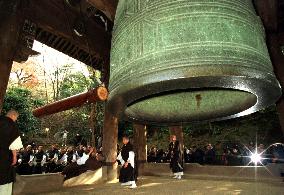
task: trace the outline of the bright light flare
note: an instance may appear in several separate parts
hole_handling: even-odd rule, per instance
[[[251,161],[252,162],[256,165],[261,163],[262,158],[260,153],[259,155],[257,152],[253,153],[252,153],[250,157]]]

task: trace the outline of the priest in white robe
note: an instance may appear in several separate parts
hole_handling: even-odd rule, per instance
[[[132,144],[129,142],[129,138],[128,136],[124,136],[123,139],[123,144],[124,144],[117,158],[117,160],[119,160],[122,166],[120,172],[119,178],[119,182],[124,186],[130,186],[130,188],[136,188],[137,186],[135,180],[136,182],[135,165],[135,153],[134,153]]]

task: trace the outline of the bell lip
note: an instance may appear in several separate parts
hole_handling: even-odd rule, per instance
[[[163,92],[160,94],[155,94],[151,96],[147,96],[141,99],[139,99],[132,103],[128,105],[125,110],[124,115],[129,119],[133,121],[142,121],[144,115],[145,115],[144,121],[149,121],[154,118],[154,121],[158,121],[161,123],[168,122],[167,115],[160,106],[163,107],[163,105],[159,105],[156,109],[155,104],[150,103],[152,98],[158,97],[162,98],[164,95],[168,95],[170,94],[178,97],[180,93],[185,94],[183,98],[189,98],[191,97],[196,99],[196,94],[201,94],[201,96],[210,96],[214,94],[218,96],[221,92],[222,96],[226,93],[236,92],[232,97],[232,101],[230,105],[230,98],[226,105],[227,109],[229,108],[229,110],[223,110],[225,113],[221,114],[215,110],[225,104],[222,101],[217,104],[215,104],[214,109],[207,109],[210,108],[206,106],[193,112],[187,111],[191,114],[186,114],[187,112],[183,110],[179,113],[175,109],[173,120],[169,121],[176,121],[179,123],[182,121],[190,121],[185,119],[191,118],[190,122],[195,121],[199,118],[199,121],[207,120],[211,116],[217,116],[214,118],[219,118],[233,114],[238,113],[254,106],[257,102],[257,96],[249,92],[236,89],[220,88],[204,88],[194,89],[189,89],[178,90]],[[136,112],[140,110],[135,107],[133,111],[131,107],[138,103],[142,103],[142,107],[144,106],[143,101],[146,101],[151,104],[153,108],[153,112],[148,112],[142,108],[141,109],[144,114],[141,115],[140,114],[136,115]],[[180,104],[178,103],[181,109],[189,104],[186,103]],[[241,95],[244,97],[240,98],[237,96]],[[236,97],[238,101],[233,100]],[[231,112],[226,115],[226,112]],[[156,114],[152,115],[154,111]],[[159,113],[165,113],[160,115]],[[193,93],[195,95],[192,97]],[[221,98],[219,96],[219,101]],[[206,110],[203,109],[206,108]]]
[[[253,71],[249,72],[248,68],[239,68],[235,75],[230,72],[223,71],[221,76],[220,71],[215,71],[211,72],[211,75],[198,76],[190,75],[186,77],[183,71],[178,71],[173,74],[172,70],[165,70],[158,73],[154,73],[142,76],[133,81],[121,85],[110,92],[110,96],[106,107],[116,116],[121,119],[137,123],[148,124],[179,124],[200,121],[218,121],[231,119],[251,114],[271,105],[275,103],[281,97],[281,88],[279,83],[273,75],[266,72],[266,73],[253,69]],[[203,88],[209,88],[230,89],[243,91],[254,94],[257,99],[256,103],[248,109],[232,115],[218,118],[213,118],[206,120],[196,120],[180,121],[170,120],[166,122],[152,121],[129,117],[125,113],[127,106],[140,99],[154,94],[158,94],[162,92],[180,89],[201,89]],[[202,68],[195,68],[195,72],[202,72]],[[170,75],[167,80],[161,75]],[[183,84],[177,88],[175,84],[179,84]],[[122,90],[131,88],[129,90]]]

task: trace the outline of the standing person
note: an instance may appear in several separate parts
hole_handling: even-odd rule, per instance
[[[62,146],[66,146],[67,145],[67,141],[68,133],[70,133],[66,130],[63,131],[62,140]]]
[[[174,135],[172,135],[172,140],[170,144],[169,145],[170,163],[170,167],[172,171],[174,174],[174,178],[177,179],[181,179],[182,174],[183,176],[182,158],[181,151],[180,147],[181,148],[178,140],[176,140],[176,136]]]
[[[7,195],[11,195],[12,193],[12,185],[15,180],[15,168],[14,166],[17,162],[17,150],[21,149],[23,147],[21,139],[19,130],[15,122],[20,114],[18,112],[14,110],[9,110],[6,116],[1,116],[0,119],[0,194]]]
[[[205,155],[205,163],[208,164],[214,164],[215,162],[215,151],[212,145],[210,143],[206,146]]]
[[[129,137],[127,136],[123,136],[123,146],[117,158],[117,160],[119,160],[122,166],[120,171],[119,180],[122,186],[126,186],[130,185],[131,190],[132,189],[137,187],[137,186],[135,182],[136,178],[135,169],[135,155],[132,144],[129,141]]]

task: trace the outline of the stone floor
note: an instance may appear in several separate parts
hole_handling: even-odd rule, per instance
[[[111,183],[99,185],[91,186],[93,185],[69,188],[65,188],[59,191],[55,192],[43,193],[46,195],[70,195],[68,194],[77,195],[83,194],[106,195],[126,195],[130,194],[165,195],[186,195],[191,194],[195,195],[200,195],[207,194],[205,195],[233,194],[243,194],[252,195],[257,194],[262,195],[284,195],[284,183],[280,181],[266,182],[242,181],[232,181],[209,179],[190,179],[175,180],[170,178],[164,177],[145,177],[139,179],[138,188],[132,190],[126,187],[122,187],[119,183]]]

